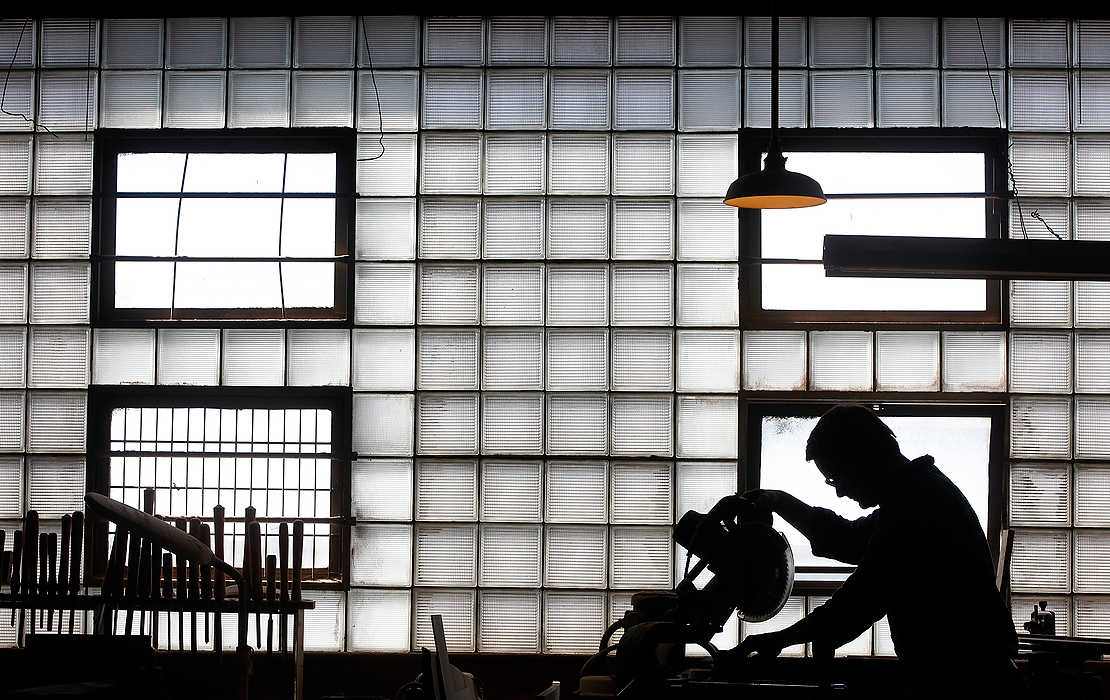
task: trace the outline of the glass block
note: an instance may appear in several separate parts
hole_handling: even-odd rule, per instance
[[[808,126],[809,80],[805,71],[794,71],[786,70],[779,73],[779,123],[782,128],[804,128]],[[743,126],[750,128],[770,128],[770,72],[765,70],[746,70],[743,83]]]
[[[5,131],[31,131],[34,127],[34,108],[35,98],[34,79],[35,75],[32,71],[6,72],[5,77],[7,81],[3,102],[4,112],[0,112],[0,127]]]
[[[483,258],[540,258],[544,256],[545,207],[543,199],[532,198],[522,199],[483,199]]]
[[[989,83],[982,71],[971,71],[961,72],[943,71],[942,76],[942,98],[943,106],[942,125],[948,127],[959,127],[970,126],[1000,128],[1004,127],[1005,105],[1005,80],[1003,72],[991,72]],[[998,113],[1002,109],[1002,118]]]
[[[414,16],[387,15],[389,16],[363,16],[358,18],[358,37],[356,41],[358,54],[358,66],[363,67],[370,65],[371,60],[375,68],[415,67],[420,65],[420,55],[419,46],[421,27],[420,17]],[[368,48],[371,54],[367,54]]]
[[[940,333],[929,331],[876,331],[876,338],[876,388],[880,391],[938,391],[940,387]]]
[[[617,455],[655,457],[668,457],[673,455],[673,401],[671,395],[648,395],[619,394],[611,396],[611,417],[610,454]]]
[[[482,399],[482,424],[481,449],[484,454],[530,454],[542,452],[543,412],[543,398],[541,394],[483,394]]]
[[[423,72],[423,95],[421,123],[424,129],[477,129],[482,127],[482,98],[483,72],[479,70],[429,70]]]
[[[86,467],[84,458],[65,458],[31,457],[28,464],[27,485],[27,505],[29,510],[36,510],[42,519],[55,519],[74,512],[84,510],[84,494],[86,486]]]
[[[482,362],[482,388],[486,390],[543,389],[543,331],[539,329],[526,330],[483,331]]]
[[[563,330],[549,329],[546,335],[547,355],[546,383],[548,391],[587,390],[605,390],[608,370],[607,363],[608,357],[607,334],[606,330]]]
[[[79,327],[39,328],[30,329],[30,362],[28,366],[28,387],[86,388],[89,382],[89,329]],[[18,354],[22,356],[23,329],[6,329],[4,335],[17,339],[19,343]],[[18,380],[21,387],[24,368],[20,365],[9,370]],[[138,366],[138,374],[142,377],[143,367],[141,360]]]
[[[100,21],[92,18],[48,18],[40,21],[41,38],[40,53],[40,65],[45,68],[71,66],[98,66],[100,59],[99,47]],[[24,37],[24,41],[29,41],[29,37]]]
[[[480,516],[481,521],[538,522],[542,519],[542,463],[538,461],[517,461],[483,460],[481,467]]]
[[[232,17],[230,21],[230,68],[288,68],[291,63],[291,46],[292,24],[289,17]]]
[[[606,578],[606,527],[600,526],[562,525],[545,527],[545,547],[544,586],[558,588],[595,588],[604,587]]]
[[[1011,322],[1014,326],[1059,327],[1068,327],[1072,325],[1072,283],[1067,281],[1026,281],[1012,280],[1010,284],[1010,314]]]
[[[612,334],[612,375],[611,388],[616,391],[672,391],[673,344],[671,331],[635,330],[614,330]]]
[[[544,134],[488,134],[485,139],[485,156],[483,162],[483,181],[485,194],[498,195],[517,195],[542,194],[545,190],[545,163],[546,147]]]
[[[415,479],[416,519],[422,521],[472,521],[476,519],[477,507],[477,463],[473,461],[432,461],[425,460],[417,462]]]
[[[810,36],[809,42],[810,54],[809,60],[810,66],[816,68],[867,67],[871,65],[872,52],[871,39],[872,32],[871,19],[867,17],[812,17],[809,24]]]
[[[1074,283],[1075,289],[1075,326],[1080,327],[1091,327],[1100,328],[1110,326],[1110,284],[1098,281],[1078,281]]]
[[[223,334],[222,361],[222,381],[223,385],[258,386],[279,386],[284,384],[285,335],[282,329],[224,329]]]
[[[609,199],[571,198],[549,198],[547,202],[547,256],[554,259],[565,258],[606,258],[609,254]]]
[[[542,264],[531,265],[487,265],[483,266],[482,295],[482,325],[543,325],[543,278],[544,268]]]
[[[1068,201],[1058,199],[1031,199],[1023,197],[1019,208],[1017,199],[1010,205],[1010,230],[1011,238],[1029,238],[1047,240],[1054,240],[1053,231],[1062,239],[1072,239]],[[1044,224],[1036,220],[1030,215],[1035,210],[1044,220]],[[1051,226],[1052,232],[1048,231]]]
[[[873,387],[873,335],[866,331],[815,331],[810,334],[809,375],[812,390],[870,391]]]
[[[673,550],[670,527],[634,527],[625,526],[611,528],[611,587],[619,589],[668,589],[672,587]]]
[[[672,521],[672,502],[673,484],[671,462],[622,462],[612,464],[611,509],[611,522],[625,524],[655,524],[670,525]],[[645,539],[652,539],[650,535]]]
[[[290,123],[290,73],[286,71],[231,71],[229,76],[228,127],[233,128],[266,127],[288,127]]]
[[[354,75],[349,71],[296,71],[293,75],[293,93],[291,126],[296,127],[353,127]]]
[[[478,324],[478,270],[476,265],[422,264],[420,268],[418,283],[419,306],[417,316],[419,324]]]
[[[478,639],[478,650],[485,652],[539,653],[540,647],[540,591],[517,592],[497,591],[480,591],[479,604],[480,613]]]
[[[942,382],[944,391],[1006,391],[1006,335],[1000,332],[943,332],[942,337],[943,361],[943,373]]]
[[[1080,393],[1110,393],[1110,335],[1096,334],[1077,334],[1075,340],[1076,391]]]
[[[550,128],[570,130],[608,129],[610,122],[610,72],[593,70],[553,70],[549,81],[551,85]]]
[[[678,266],[678,326],[736,326],[739,319],[738,279],[738,267],[734,265],[683,264]]]
[[[92,201],[84,198],[41,198],[35,200],[35,214],[33,223],[32,256],[36,258],[62,258],[85,257],[89,256],[92,221]]]
[[[1064,464],[1042,463],[1019,463],[1010,466],[1010,525],[1015,526],[1030,526],[1047,525],[1066,526],[1070,524],[1071,485],[1069,465]]]
[[[696,260],[736,260],[738,256],[738,214],[727,207],[721,207],[719,199],[679,199],[678,204],[678,259],[683,261]]]
[[[187,69],[208,68],[224,68],[227,50],[227,19],[220,17],[205,18],[201,17],[171,17],[166,20],[166,67]]]
[[[779,17],[779,66],[805,66],[807,62],[807,50],[806,46],[807,34],[806,17]],[[771,49],[771,18],[764,16],[744,17],[743,23],[744,33],[744,66],[770,67]]]
[[[605,626],[605,592],[544,592],[543,628],[544,632],[543,653],[571,653],[580,654],[593,652]]]
[[[1110,525],[1110,468],[1104,464],[1086,464],[1080,463],[1075,465],[1075,526],[1105,526]]]
[[[422,198],[419,204],[420,213],[419,220],[418,252],[421,258],[479,258],[480,199],[460,196],[459,198]]]
[[[0,194],[9,195],[29,195],[31,191],[31,158],[32,136],[26,135],[5,134],[0,136]]]
[[[735,331],[678,331],[676,335],[678,350],[677,390],[681,392],[701,391],[714,392],[734,392],[739,390],[739,334]]]
[[[735,462],[678,462],[676,469],[677,500],[675,516],[676,520],[689,511],[706,512],[716,504],[722,497],[737,493],[737,466]]]
[[[481,156],[481,135],[476,133],[426,133],[421,136],[422,150],[420,170],[421,184],[421,192],[425,194],[479,194],[481,190]]]
[[[506,70],[502,71],[491,71],[487,74],[486,129],[542,129],[546,128],[547,109],[546,100],[547,92],[545,71],[525,70]]]
[[[28,417],[27,444],[29,452],[54,453],[80,453],[85,451],[86,439],[86,416],[87,394],[83,392],[52,392],[41,391],[28,393]]]
[[[938,20],[934,17],[877,17],[876,25],[877,65],[884,67],[936,67],[938,63]]]
[[[1067,135],[1045,135],[1015,135],[1011,137],[1011,158],[1018,191],[1025,195],[1035,195],[1065,196],[1069,195],[1070,163],[1070,147]]]
[[[1073,87],[1076,131],[1104,131],[1110,124],[1110,120],[1107,116],[1107,110],[1110,106],[1110,75],[1105,71],[1084,70],[1075,74]]]
[[[413,537],[412,525],[356,525],[351,530],[351,584],[358,585],[408,586],[413,582],[411,573]]]
[[[447,330],[422,329],[419,333],[417,368],[417,387],[422,390],[433,389],[467,389],[474,390],[478,388],[478,333],[477,329]]]
[[[155,331],[151,329],[121,329],[115,330],[97,329],[93,336],[93,384],[153,384],[155,375]]]
[[[489,19],[488,31],[489,37],[488,58],[490,65],[545,65],[547,61],[547,45],[546,20],[542,17],[494,17]]]
[[[0,451],[7,452],[21,452],[24,448],[25,393],[13,391],[0,391]]]
[[[225,72],[207,71],[186,71],[180,72],[166,71],[163,78],[164,90],[163,125],[167,128],[222,128],[225,123],[226,77]]]
[[[664,134],[614,134],[613,139],[613,193],[617,195],[674,195],[674,172],[675,144],[673,136]]]
[[[560,395],[548,395],[546,411],[546,453],[551,454],[566,454],[601,455],[606,453],[608,438],[608,409],[606,395],[584,395],[562,394]]]
[[[219,368],[220,334],[218,329],[161,329],[158,334],[157,355],[157,383],[164,384],[211,385],[219,385]]]
[[[430,585],[447,585],[474,586],[476,583],[477,525],[449,526],[423,525],[416,528],[415,584],[419,586]]]
[[[610,65],[611,59],[610,18],[603,17],[555,16],[552,21],[552,62],[556,65]]]
[[[1105,428],[1110,417],[1110,399],[1097,397],[1076,397],[1075,419],[1076,427],[1075,458],[1104,458],[1110,456],[1110,438],[1107,437]]]
[[[1066,131],[1070,128],[1069,100],[1069,75],[1066,71],[1054,72],[1037,71],[1033,72],[1014,71],[1010,73],[1010,125],[1012,129],[1023,131]]]
[[[301,68],[350,67],[354,64],[355,18],[347,16],[317,16],[313,17],[299,16],[295,18],[294,47],[294,67]]]
[[[873,127],[873,91],[870,71],[826,71],[810,73],[811,83],[812,127]]]
[[[1011,333],[1010,338],[1009,373],[1010,377],[1010,391],[1028,393],[1072,393],[1072,337],[1068,333]]]
[[[1071,400],[1065,397],[1058,398],[1020,397],[1011,398],[1010,452],[1012,456],[1022,458],[1070,458],[1072,423]]]
[[[347,604],[350,616],[348,621],[347,640],[349,649],[353,651],[407,652],[410,647],[411,592],[407,590],[381,590],[353,589],[347,593]]]
[[[417,147],[415,134],[398,134],[375,137],[360,134],[357,138],[357,154],[359,161],[357,165],[356,190],[361,195],[396,196],[410,196],[416,194]]]
[[[7,518],[17,519],[23,516],[23,510],[21,506],[23,488],[23,458],[19,456],[5,456],[0,458],[0,516]]]
[[[27,353],[27,329],[20,327],[0,327],[0,387],[9,388],[22,388],[26,381]]]
[[[288,350],[288,378],[287,383],[291,386],[348,386],[350,382],[350,332],[345,329],[289,329],[287,338]]]
[[[478,399],[477,395],[453,394],[425,394],[418,397],[417,406],[417,453],[422,454],[475,454],[478,450]]]
[[[1015,530],[1010,572],[1012,590],[1017,591],[1056,592],[1069,592],[1069,548],[1069,531],[1044,529],[1036,530]]]
[[[549,135],[548,182],[549,194],[585,195],[608,194],[610,187],[609,164],[609,134],[565,134],[553,133]]]
[[[474,590],[415,590],[413,649],[434,648],[435,644],[431,622],[431,615],[437,614],[442,616],[445,640],[451,653],[469,652],[474,650],[475,626],[474,617],[475,595]]]
[[[356,128],[361,131],[411,132],[417,130],[419,115],[419,73],[415,71],[370,72],[361,70],[358,74],[358,84],[356,108]],[[379,104],[382,113],[379,121]]]
[[[35,20],[28,18],[20,19],[7,19],[0,21],[0,55],[9,56],[9,64],[14,67],[25,68],[35,67],[37,55],[37,29]]]
[[[669,265],[652,266],[642,265],[612,265],[612,326],[630,326],[673,325],[673,268]]]
[[[1076,596],[1073,600],[1073,605],[1075,624],[1075,632],[1076,636],[1093,637],[1106,637],[1110,632],[1110,608],[1105,597],[1088,597]]]
[[[352,462],[351,490],[351,513],[356,520],[411,520],[413,511],[413,465],[411,460],[385,459],[357,460]]]
[[[555,523],[559,522],[576,523],[605,523],[608,515],[607,488],[607,462],[548,461],[545,470],[545,521]]]
[[[31,272],[30,318],[32,324],[88,323],[89,318],[89,295],[90,267],[86,264],[61,264],[45,265],[32,265]]]
[[[13,265],[0,265],[0,321],[7,323],[25,323],[27,318],[27,286],[28,278],[26,265],[15,264]]]
[[[738,144],[737,137],[730,135],[678,135],[678,189],[677,193],[680,197],[691,196],[720,196],[723,183],[730,182],[737,177],[739,171],[738,162]]]
[[[480,559],[478,580],[479,586],[502,587],[537,587],[540,583],[541,529],[540,525],[499,525],[483,524],[480,529]]]
[[[615,64],[620,65],[674,65],[676,52],[675,39],[674,17],[623,16],[616,19],[615,33]]]
[[[740,50],[741,42],[739,17],[684,16],[679,18],[679,66],[738,66],[740,62]]]
[[[413,422],[414,400],[412,394],[355,394],[353,398],[352,450],[361,455],[407,456],[413,453]]]
[[[976,68],[981,70],[984,65],[984,46],[989,66],[993,68],[1005,67],[1005,22],[1002,18],[947,17],[943,18],[943,56],[944,68]]]
[[[549,265],[547,272],[547,323],[558,326],[585,325],[604,326],[608,321],[608,268],[604,265],[567,265]]]
[[[60,134],[54,137],[36,139],[35,195],[90,195],[92,191],[93,151],[93,139],[86,139],[85,134]]]
[[[102,71],[101,76],[101,125],[106,128],[161,128],[162,71]]]
[[[1011,66],[1067,67],[1069,59],[1069,22],[1065,20],[1037,19],[1014,19],[1009,20],[1010,35],[1009,48],[1009,61]]]
[[[940,99],[939,74],[934,71],[877,71],[877,87],[878,97],[877,126],[881,128],[892,127],[935,127],[940,125]]]
[[[355,255],[357,260],[391,259],[411,259],[415,257],[416,235],[416,199],[380,198],[382,199],[356,199],[356,234]]]
[[[423,47],[424,63],[430,65],[479,65],[483,64],[484,32],[484,25],[481,17],[430,17],[424,19],[424,38]]]
[[[1106,175],[1099,166],[1110,153],[1110,138],[1094,136],[1076,136],[1074,141],[1075,147],[1075,194],[1089,196],[1110,194],[1110,176]]]
[[[680,131],[734,131],[740,127],[740,71],[718,70],[691,70],[679,72],[678,79],[679,102],[678,111],[678,127]]]
[[[737,458],[737,400],[735,396],[678,396],[677,401],[678,407],[677,456],[684,458]]]
[[[619,70],[614,72],[614,128],[626,130],[670,130],[674,128],[674,72],[654,70]]]

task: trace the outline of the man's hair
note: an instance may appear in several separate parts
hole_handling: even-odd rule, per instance
[[[854,462],[872,461],[882,461],[895,458],[901,454],[896,438],[890,428],[869,408],[856,404],[841,404],[832,408],[821,417],[809,436],[806,448],[806,460],[810,461],[818,458],[838,460],[849,458]]]

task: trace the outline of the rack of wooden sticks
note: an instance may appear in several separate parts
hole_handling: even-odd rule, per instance
[[[198,615],[202,617],[204,644],[210,643],[217,657],[224,655],[222,612],[255,615],[255,650],[262,651],[264,634],[267,654],[277,653],[292,656],[296,699],[302,694],[304,611],[315,608],[313,601],[302,598],[303,521],[279,522],[279,555],[267,555],[263,566],[261,525],[252,506],[245,511],[245,539],[243,551],[242,586],[229,582],[225,573],[210,563],[202,564],[162,550],[159,542],[117,524],[110,552],[97,569],[105,572],[99,591],[81,582],[82,560],[91,565],[91,556],[82,552],[92,530],[80,510],[62,517],[60,534],[40,532],[38,512],[28,510],[21,529],[13,532],[11,552],[6,550],[6,533],[0,529],[0,609],[11,608],[10,624],[17,627],[17,645],[24,646],[27,636],[47,631],[74,634],[76,617],[92,611],[92,635],[148,636],[156,649],[160,643],[159,628],[164,615],[166,649],[173,649],[172,616],[177,615],[177,649],[185,650],[188,625],[188,649],[198,653]],[[223,565],[225,509],[218,505],[213,509],[212,526],[198,518],[174,518],[173,524],[211,550],[218,564]],[[143,513],[154,515],[154,489],[145,489]],[[240,595],[247,596],[247,605],[241,605]],[[264,633],[262,617],[269,618]]]

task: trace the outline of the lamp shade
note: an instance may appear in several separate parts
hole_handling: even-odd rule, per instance
[[[742,176],[731,184],[724,200],[724,204],[744,208],[767,209],[784,209],[809,207],[824,204],[827,200],[819,183],[815,180],[803,174],[786,170],[785,159],[780,152],[773,150],[766,156],[764,169],[759,171]]]

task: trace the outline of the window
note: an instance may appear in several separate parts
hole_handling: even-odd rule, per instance
[[[1003,174],[996,156],[1004,147],[1001,136],[972,138],[954,137],[950,131],[926,138],[868,134],[866,139],[843,136],[790,135],[784,139],[789,168],[818,179],[830,201],[825,205],[803,210],[774,211],[742,210],[742,249],[751,274],[744,276],[745,327],[754,327],[772,321],[800,322],[811,321],[937,322],[1001,323],[999,283],[979,280],[929,280],[826,278],[821,264],[823,236],[829,234],[959,237],[1001,237]],[[760,168],[767,136],[750,135],[744,137],[741,172]]]
[[[299,519],[305,522],[304,568],[306,580],[339,582],[346,568],[344,520],[337,516],[345,511],[349,480],[349,396],[343,389],[281,390],[251,389],[240,390],[220,389],[204,391],[164,387],[156,391],[104,387],[91,393],[90,453],[95,468],[88,470],[89,490],[103,493],[134,507],[141,509],[144,489],[155,489],[155,514],[171,517],[197,517],[210,522],[215,504],[226,508],[225,558],[234,565],[242,566],[245,508],[252,505],[263,528],[264,554],[277,553],[278,522]],[[95,546],[108,547],[103,539]]]
[[[107,132],[97,140],[99,186],[99,319],[112,321],[317,320],[346,320],[353,181],[353,135],[333,130],[283,130],[279,135],[249,136],[227,132],[197,134],[193,132]]]

